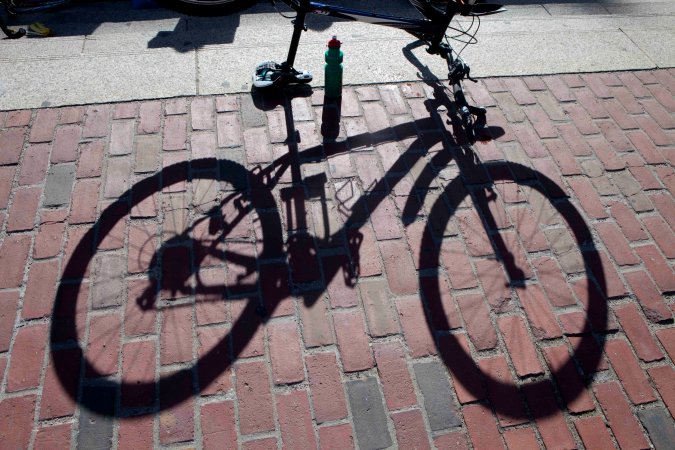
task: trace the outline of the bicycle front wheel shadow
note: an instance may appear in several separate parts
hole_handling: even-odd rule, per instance
[[[256,356],[257,347],[250,344],[261,332],[263,317],[259,299],[258,259],[282,254],[281,223],[268,190],[254,184],[258,182],[239,163],[209,158],[176,163],[137,183],[102,210],[97,222],[69,236],[69,248],[52,315],[50,338],[52,366],[64,392],[87,409],[106,416],[144,415],[175,406],[197,393],[212,394],[231,389],[230,365],[237,357]],[[258,220],[257,200],[265,205],[265,220]]]
[[[213,16],[231,14],[253,6],[257,2],[254,0],[155,0],[159,4],[168,8],[188,15],[205,16]]]
[[[435,332],[439,353],[452,375],[459,403],[488,398],[501,422],[516,424],[529,419],[521,400],[524,396],[535,419],[558,412],[553,385],[567,405],[588,396],[585,390],[601,362],[601,340],[594,337],[609,330],[606,285],[601,260],[585,220],[558,184],[543,174],[521,164],[509,163],[483,164],[492,181],[486,183],[481,180],[468,187],[459,176],[447,186],[430,211],[429,220],[433,233],[426,233],[423,239],[420,266],[438,269],[432,274],[420,272],[420,285],[426,308],[428,327]]]

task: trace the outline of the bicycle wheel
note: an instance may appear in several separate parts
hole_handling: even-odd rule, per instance
[[[176,163],[135,184],[102,212],[99,219],[73,245],[59,285],[52,318],[50,341],[53,366],[61,384],[68,395],[88,409],[103,415],[148,414],[156,412],[158,397],[161,410],[178,405],[196,392],[216,393],[227,390],[230,362],[251,350],[246,348],[262,324],[259,299],[258,258],[278,257],[282,252],[281,223],[269,191],[236,162],[208,158]],[[255,234],[251,216],[257,216],[257,201],[265,205],[265,220],[257,220]],[[101,398],[120,396],[119,411]],[[81,390],[81,373],[86,386]]]
[[[582,392],[600,362],[601,352],[593,334],[607,331],[606,284],[599,255],[593,243],[591,232],[580,214],[557,184],[542,174],[528,167],[509,162],[502,165],[485,165],[492,179],[490,198],[484,197],[485,183],[467,187],[459,176],[449,183],[430,211],[429,220],[435,229],[445,230],[457,226],[456,236],[443,240],[426,233],[423,239],[421,257],[439,269],[432,275],[420,274],[420,284],[427,312],[427,324],[436,334],[438,351],[455,380],[460,403],[488,398],[498,417],[516,424],[528,415],[521,403],[524,389],[527,400],[551,392],[551,383],[559,379],[558,390],[566,404],[573,402]],[[548,416],[558,411],[554,401],[549,404],[542,401],[532,413],[538,418]],[[526,348],[532,358],[528,368],[512,356]],[[585,369],[587,378],[568,376],[577,371],[575,360]],[[499,196],[507,206],[503,208],[487,204]],[[467,206],[479,209],[490,208],[491,212],[482,216]],[[540,347],[543,342],[554,342],[556,347]],[[460,224],[448,224],[454,215]]]
[[[240,11],[254,5],[256,2],[253,0],[156,0],[159,4],[168,8],[188,15],[209,16],[224,15]]]

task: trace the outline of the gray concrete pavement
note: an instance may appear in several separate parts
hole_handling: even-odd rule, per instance
[[[250,90],[250,75],[256,63],[265,59],[284,60],[291,32],[290,22],[281,17],[267,3],[259,4],[239,14],[216,18],[187,17],[162,9],[132,11],[127,1],[76,4],[61,12],[21,18],[27,22],[39,18],[56,30],[56,37],[0,41],[0,110],[171,97],[177,96],[241,92]],[[467,47],[463,55],[472,67],[472,74],[478,77],[642,69],[675,66],[675,0],[618,0],[590,2],[506,0],[508,12],[484,18],[478,36],[478,44]],[[343,41],[345,54],[345,83],[360,84],[416,80],[419,70],[408,61],[402,49],[413,40],[402,31],[358,23],[340,22],[312,16],[308,23],[310,30],[302,36],[296,66],[315,73],[315,86],[322,85],[323,53],[326,41],[335,33]],[[336,4],[368,8],[398,14],[415,13],[405,0],[389,1],[384,10],[380,2],[342,0]],[[446,72],[442,61],[428,56],[421,47],[412,52],[442,78]],[[471,20],[461,17],[459,24],[467,28]]]

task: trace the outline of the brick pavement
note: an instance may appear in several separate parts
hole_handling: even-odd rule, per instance
[[[463,134],[446,119],[447,102],[430,82],[346,88],[339,113],[320,92],[287,91],[286,96],[260,99],[249,94],[4,112],[0,117],[0,447],[235,448],[563,448],[666,448],[673,443],[675,330],[673,326],[675,189],[675,70],[489,79],[466,88],[476,103],[488,105],[488,128],[474,146],[462,146]],[[322,144],[321,134],[338,138]],[[472,151],[487,165],[476,165]]]

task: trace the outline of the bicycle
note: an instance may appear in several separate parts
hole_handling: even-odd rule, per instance
[[[100,218],[75,245],[58,289],[50,335],[52,354],[69,347],[81,362],[73,366],[73,356],[53,359],[55,370],[67,393],[87,408],[106,415],[120,415],[95,396],[80,395],[79,373],[97,381],[87,389],[122,393],[121,404],[137,414],[154,414],[155,400],[139,404],[137,399],[155,395],[157,386],[168,396],[159,400],[159,409],[175,407],[194,392],[176,388],[196,373],[198,392],[217,387],[235,358],[260,355],[260,348],[250,348],[264,323],[276,315],[293,313],[292,297],[299,297],[308,308],[318,302],[335,283],[354,288],[362,265],[358,254],[364,238],[361,228],[392,191],[396,191],[412,165],[425,164],[401,209],[404,219],[423,213],[425,200],[438,182],[440,194],[432,201],[425,219],[430,231],[422,237],[419,266],[434,273],[419,273],[420,283],[428,287],[423,293],[425,320],[435,335],[439,354],[451,372],[470,389],[472,373],[452,370],[462,364],[487,377],[449,331],[455,328],[448,321],[443,286],[452,271],[442,256],[446,228],[457,209],[465,210],[466,199],[484,215],[480,223],[488,237],[494,259],[506,266],[495,286],[521,292],[536,280],[526,267],[519,267],[519,255],[501,235],[499,221],[487,206],[506,192],[505,183],[544,199],[562,220],[562,231],[570,235],[583,260],[582,274],[588,279],[584,309],[597,332],[607,324],[606,287],[600,259],[582,216],[553,180],[530,168],[516,163],[481,163],[470,147],[471,139],[463,135],[465,117],[455,103],[464,96],[453,82],[454,103],[438,85],[434,85],[435,101],[426,101],[430,117],[417,121],[411,131],[409,124],[395,125],[387,136],[378,136],[374,144],[413,138],[411,146],[396,158],[382,178],[363,188],[364,196],[351,198],[342,191],[334,194],[345,219],[336,231],[332,227],[325,193],[326,175],[321,172],[303,177],[301,166],[349,151],[348,145],[326,143],[302,149],[295,130],[290,102],[284,99],[288,151],[264,167],[257,163],[251,170],[232,160],[205,158],[176,163],[135,184],[102,212]],[[162,314],[172,321],[182,309],[188,312],[202,304],[222,305],[232,325],[209,328],[222,333],[211,348],[183,360],[166,359],[159,349],[162,371],[154,368],[145,377],[126,373],[111,377],[110,368],[93,357],[91,347],[106,347],[95,339],[120,343],[122,328],[134,325],[135,316]],[[153,258],[142,267],[149,274],[141,280],[143,286],[127,299],[116,290],[89,303],[87,291],[96,288],[112,238],[134,218],[143,219],[142,206],[153,202],[159,193],[170,196],[172,192],[203,193],[186,207],[196,216],[180,216],[158,249],[155,236],[148,240]],[[313,198],[320,203],[323,236],[311,236],[306,216],[306,202]],[[439,182],[437,175],[455,158],[459,170],[446,186]],[[585,351],[596,344],[591,333],[582,337],[574,351]],[[416,129],[444,129],[431,142],[418,135]],[[125,316],[124,325],[106,320],[109,311]],[[439,117],[438,106],[450,109],[450,125]],[[493,384],[511,392],[519,387],[491,379]],[[571,356],[559,369],[560,374],[575,367]],[[87,325],[82,317],[89,310],[98,320]],[[351,296],[330,306],[351,305],[354,300]],[[522,298],[521,305],[525,310],[538,307]],[[546,376],[532,384],[538,386],[551,382]],[[353,137],[355,142],[373,138],[369,135]],[[600,354],[590,358],[590,365],[599,363]],[[206,266],[210,276],[201,277],[202,266]],[[506,416],[526,413],[500,410]],[[294,277],[306,269],[313,275]],[[95,260],[97,248],[103,251],[101,258]],[[429,149],[441,143],[441,151]],[[539,411],[549,416],[554,410]],[[94,260],[94,271],[87,267]]]
[[[10,17],[19,14],[28,14],[54,10],[68,4],[72,0],[0,0],[0,5]],[[51,33],[50,29],[39,23],[34,23],[29,26],[29,31],[23,28],[15,30],[8,27],[0,15],[0,31],[1,29],[8,39],[17,39],[23,37],[29,32],[43,36],[47,36]]]

